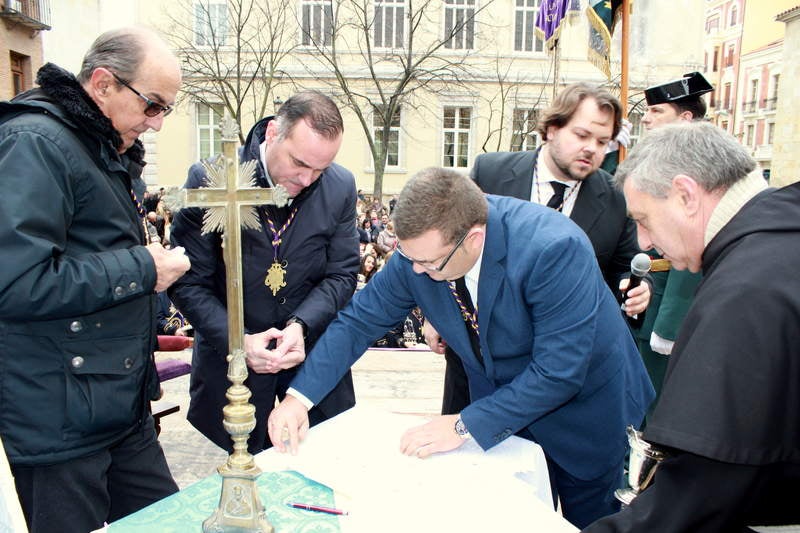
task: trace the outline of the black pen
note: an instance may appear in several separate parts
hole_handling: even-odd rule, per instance
[[[335,515],[348,515],[349,513],[345,511],[339,509],[315,505],[305,503],[293,502],[287,502],[286,505],[296,509],[300,509],[304,510],[317,512]]]

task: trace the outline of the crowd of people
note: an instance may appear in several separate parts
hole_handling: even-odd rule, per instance
[[[395,252],[398,242],[391,216],[394,207],[397,201],[396,194],[391,197],[388,208],[359,189],[356,206],[361,259],[356,291],[363,289],[373,276],[383,269]],[[372,343],[373,348],[416,348],[425,347],[424,318],[420,309],[416,306],[405,318]]]
[[[146,213],[146,222],[148,230],[148,240],[152,243],[159,243],[166,247],[170,247],[170,238],[172,219],[172,213],[164,199],[164,188],[162,188],[156,193],[152,193],[147,190],[144,191],[143,196],[142,205]]]
[[[443,167],[420,170],[386,205],[356,189],[353,173],[334,162],[343,141],[344,122],[336,102],[320,91],[300,91],[251,128],[239,156],[255,165],[258,187],[286,189],[289,205],[256,207],[260,228],[242,230],[243,342],[256,423],[247,446],[252,454],[271,447],[296,453],[308,429],[356,404],[350,368],[369,346],[411,348],[424,343],[447,359],[441,414],[402,435],[401,453],[422,458],[456,449],[471,440],[487,451],[514,435],[540,444],[547,462],[554,504],[571,523],[588,532],[727,532],[800,522],[795,490],[800,478],[800,347],[800,289],[794,267],[800,259],[800,184],[771,190],[750,154],[730,135],[705,122],[702,95],[713,89],[699,73],[648,88],[644,136],[617,169],[605,161],[613,144],[625,142],[622,105],[609,91],[583,82],[566,86],[543,113],[537,127],[544,144],[535,151],[482,154],[473,161],[471,177]],[[0,104],[0,244],[0,435],[30,532],[95,530],[177,491],[148,410],[159,389],[153,356],[157,334],[182,331],[189,320],[194,337],[188,420],[206,437],[228,452],[233,447],[220,415],[226,399],[229,332],[222,234],[204,232],[202,208],[184,208],[172,217],[159,193],[145,191],[141,132],[160,129],[175,102],[182,80],[179,63],[163,39],[145,28],[125,28],[103,34],[90,46],[77,77],[50,63],[39,70],[36,88]],[[628,428],[644,429],[641,437],[664,454],[650,484],[624,509],[614,495],[625,482]],[[637,286],[630,282],[630,260],[644,249],[659,266]],[[207,170],[198,162],[188,170],[186,188],[203,187]],[[635,328],[629,318],[645,314],[644,326]]]

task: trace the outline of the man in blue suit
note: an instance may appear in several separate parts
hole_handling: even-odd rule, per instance
[[[559,93],[551,106],[543,112],[536,130],[546,142],[535,151],[485,153],[476,157],[470,176],[485,193],[514,197],[550,207],[566,215],[585,231],[593,247],[600,270],[613,293],[618,295],[620,287],[627,287],[633,257],[641,251],[637,245],[635,223],[628,217],[623,194],[612,187],[609,175],[599,169],[609,142],[617,137],[622,126],[622,110],[619,100],[603,88],[584,83],[577,83],[569,86]],[[426,325],[426,340],[435,352],[444,354],[446,361],[442,414],[458,413],[469,401],[465,374],[451,348],[441,344],[435,331]],[[641,315],[648,306],[650,295],[649,283],[643,283],[626,294],[625,309],[628,316]]]
[[[282,397],[297,367],[339,309],[345,305],[354,292],[359,261],[355,216],[356,190],[352,173],[333,162],[342,142],[343,124],[339,110],[330,98],[316,91],[304,91],[289,98],[274,117],[263,118],[251,129],[241,153],[241,161],[256,160],[256,181],[262,187],[284,186],[291,200],[288,206],[263,205],[257,208],[261,230],[242,230],[242,276],[244,299],[245,350],[249,369],[248,385],[256,411],[256,425],[248,443],[251,454],[271,446],[266,430],[266,419],[277,399]],[[184,246],[194,265],[173,287],[169,296],[194,327],[195,338],[190,389],[191,400],[187,417],[194,427],[219,446],[231,452],[232,442],[223,425],[222,408],[226,405],[228,341],[225,270],[220,233],[202,234],[203,209],[182,209],[175,218],[171,232],[172,243]],[[349,371],[309,415],[314,424],[352,407],[356,401]],[[194,165],[190,171],[187,186],[197,187],[205,180],[201,165]],[[272,273],[280,271],[282,283],[272,283]]]
[[[622,484],[627,424],[639,425],[654,394],[635,345],[617,305],[602,276],[585,233],[566,217],[542,206],[510,198],[485,196],[470,179],[448,169],[425,169],[404,186],[393,216],[399,241],[396,255],[343,310],[320,339],[293,381],[286,398],[270,417],[267,428],[278,450],[295,452],[308,427],[307,409],[318,402],[373,341],[417,306],[464,362],[472,402],[458,414],[441,416],[405,434],[400,445],[404,453],[421,457],[454,449],[471,437],[485,450],[516,434],[539,443],[547,456],[550,473],[566,518],[579,527],[618,509],[612,492]]]

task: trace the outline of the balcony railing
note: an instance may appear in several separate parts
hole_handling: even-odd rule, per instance
[[[756,111],[757,105],[757,101],[753,100],[755,101],[744,102],[742,105],[742,111],[746,113],[753,113]]]
[[[0,17],[8,19],[35,30],[47,30],[51,29],[50,22],[50,0],[6,0],[0,12]]]
[[[773,145],[761,145],[757,146],[753,152],[753,157],[758,161],[767,161],[772,159],[773,153]]]
[[[766,102],[766,108],[771,111],[776,109],[777,107],[777,97],[773,97],[773,98],[766,99],[765,104]]]

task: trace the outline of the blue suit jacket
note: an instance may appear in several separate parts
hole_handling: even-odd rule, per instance
[[[489,213],[478,288],[478,318],[485,369],[473,355],[466,327],[447,284],[413,272],[411,263],[397,256],[343,309],[317,344],[291,385],[312,401],[318,402],[372,341],[403,318],[416,303],[436,329],[462,359],[469,380],[472,403],[461,413],[467,428],[485,450],[526,428],[551,458],[575,477],[591,480],[619,463],[627,448],[625,428],[629,423],[638,426],[655,394],[630,333],[601,274],[591,246],[584,232],[562,214],[529,202],[488,195]]]
[[[599,170],[586,177],[583,181],[570,217],[589,237],[602,273],[611,290],[616,294],[620,280],[629,276],[631,260],[640,250],[637,240],[635,223],[627,214],[626,202],[621,191],[614,188],[609,174]],[[534,151],[488,153],[479,155],[472,166],[472,178],[484,192],[527,200],[531,197],[533,182],[533,171],[541,148]]]

